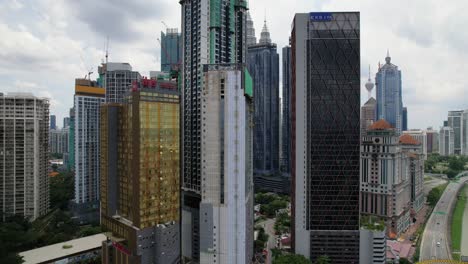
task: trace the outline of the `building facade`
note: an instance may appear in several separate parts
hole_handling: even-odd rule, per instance
[[[49,100],[45,98],[39,98],[27,93],[12,93],[6,94],[0,93],[0,190],[0,208],[1,218],[4,222],[7,216],[21,215],[32,221],[48,212],[49,206],[48,155],[49,125]]]
[[[68,145],[69,143],[69,128],[61,128],[63,129],[55,130],[50,130],[49,133],[49,151],[50,153],[66,155],[68,153],[69,149]]]
[[[464,143],[463,142],[464,138],[463,137],[464,132],[463,131],[463,124],[462,126],[463,120],[463,111],[449,111],[448,114],[448,126],[452,128],[454,133],[454,153],[455,155],[459,155],[463,153],[463,149],[462,148]]]
[[[75,84],[74,107],[75,116],[74,117],[74,147],[75,153],[74,157],[75,161],[75,197],[74,202],[78,204],[98,202],[99,198],[99,188],[100,178],[99,174],[100,158],[100,152],[99,148],[100,138],[99,130],[100,110],[101,104],[105,102],[105,89],[98,86],[96,82],[85,79],[76,79]]]
[[[377,115],[376,120],[383,119],[390,123],[392,127],[395,127],[397,133],[400,134],[403,130],[403,113],[402,90],[401,72],[396,65],[392,64],[390,56],[388,52],[385,61],[386,63],[380,67],[378,72],[376,75],[376,92],[377,108],[376,113]]]
[[[180,262],[180,152],[179,93],[175,82],[166,80],[143,79],[133,84],[132,91],[125,96],[124,103],[107,103],[102,106],[100,127],[101,139],[101,225],[103,229],[112,233],[103,244],[103,263],[125,263],[140,264],[163,263],[174,264]]]
[[[292,116],[291,109],[291,99],[292,93],[291,76],[292,72],[291,57],[291,47],[287,46],[282,48],[282,110],[281,133],[282,131],[281,140],[281,148],[280,167],[282,174],[286,176],[290,176],[291,170],[291,120]]]
[[[445,126],[441,128],[439,135],[439,154],[443,156],[455,155],[454,149],[455,135],[454,131],[452,127]]]
[[[411,136],[421,143],[422,151],[423,156],[424,154],[424,160],[427,160],[428,150],[427,146],[428,144],[428,136],[426,130],[414,129],[407,131],[403,131],[403,135],[409,135]]]
[[[439,153],[439,132],[435,130],[431,127],[430,127],[426,130],[427,138],[427,150],[428,154],[437,153]]]
[[[253,100],[252,80],[247,70],[242,64],[225,64],[221,65],[205,65],[204,72],[204,85],[202,93],[202,182],[202,200],[200,206],[200,263],[250,264],[253,256],[253,204],[254,200],[253,185],[253,166],[252,161],[253,149],[252,145],[253,135]]]
[[[375,218],[364,216],[361,219],[360,242],[360,264],[386,264],[386,228],[384,223]]]
[[[69,137],[69,144],[68,142],[69,151],[67,157],[67,159],[65,159],[68,171],[69,170],[74,171],[75,161],[75,113],[74,108],[70,108],[70,116]]]
[[[334,12],[332,13],[318,13],[296,14],[293,23],[291,40],[292,56],[292,201],[292,239],[294,252],[305,256],[313,261],[323,255],[328,255],[333,263],[359,263],[359,207],[360,111],[360,14],[356,12]]]
[[[179,33],[177,28],[167,28],[165,33],[161,31],[161,71],[166,72],[170,72],[173,68],[181,63],[182,57],[182,42],[181,33]]]
[[[119,63],[109,62],[101,65],[98,70],[100,77],[100,81],[102,81],[102,85],[105,89],[105,103],[119,103],[123,102],[124,95],[128,92],[130,88],[132,83],[141,79],[141,77],[139,73],[135,71],[132,71],[132,66],[128,63]]]
[[[419,211],[424,203],[423,188],[423,178],[424,156],[422,152],[422,144],[409,134],[406,134],[400,137],[392,126],[384,120],[380,120],[371,126],[367,133],[362,139],[361,154],[361,211],[363,215],[377,217],[384,221],[387,227],[387,234],[389,238],[395,239],[402,233],[408,229],[412,219]]]
[[[63,122],[63,128],[66,128],[70,126],[70,117],[64,117]]]
[[[408,129],[408,111],[407,107],[403,107],[402,114],[402,131],[407,131]]]
[[[361,136],[365,135],[366,134],[368,129],[376,120],[376,101],[375,99],[371,97],[361,108],[361,122],[360,120],[361,128]]]
[[[280,115],[279,94],[279,57],[276,44],[271,43],[270,36],[265,22],[259,43],[248,47],[248,61],[247,65],[252,77],[254,85],[254,104],[255,106],[254,119],[255,126],[254,131],[254,162],[254,176],[260,175],[278,176],[279,172],[279,145],[280,141],[279,136],[279,119]]]
[[[182,222],[182,254],[185,259],[198,262],[200,258],[200,206],[202,190],[201,165],[201,135],[202,131],[201,122],[201,111],[202,73],[204,64],[237,63],[246,63],[246,46],[247,36],[246,31],[247,1],[243,0],[181,0],[182,38],[183,47],[180,84],[182,93],[181,105],[182,113],[182,149],[183,153],[182,168]]]

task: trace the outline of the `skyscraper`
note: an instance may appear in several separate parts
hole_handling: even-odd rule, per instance
[[[391,63],[391,57],[387,51],[386,63],[383,66],[379,67],[379,71],[376,75],[376,89],[377,111],[377,120],[383,119],[390,123],[395,128],[397,133],[400,134],[403,129],[403,114],[402,91],[401,72],[396,65]]]
[[[253,45],[248,48],[248,61],[247,65],[252,77],[254,85],[254,102],[255,107],[254,120],[255,124],[254,133],[254,162],[254,175],[266,175],[270,176],[277,175],[279,171],[279,118],[280,114],[279,99],[279,57],[276,44],[271,42],[270,35],[265,21],[260,40],[258,44]]]
[[[359,197],[360,175],[359,163],[360,157],[360,14],[356,12],[323,12],[321,13],[295,14],[291,38],[292,56],[292,183],[293,187],[292,200],[292,237],[294,251],[313,260],[323,255],[328,255],[333,263],[359,263]]]
[[[100,138],[99,131],[100,109],[101,104],[105,102],[105,89],[98,86],[96,82],[85,79],[76,79],[75,84],[74,107],[75,116],[74,124],[75,176],[75,203],[79,204],[86,203],[96,204],[99,199],[99,178],[100,155],[99,148]]]
[[[182,29],[183,59],[181,77],[182,100],[181,105],[183,119],[182,138],[183,142],[182,181],[183,194],[182,201],[182,253],[183,257],[199,262],[200,254],[200,223],[200,215],[199,211],[202,191],[201,164],[201,135],[202,131],[201,122],[201,116],[202,68],[204,64],[241,63],[245,63],[246,55],[246,23],[247,1],[243,0],[180,0],[182,11]]]
[[[403,107],[402,112],[402,131],[407,131],[408,129],[408,112],[407,107]]]
[[[282,113],[281,131],[282,133],[281,138],[281,142],[282,150],[280,163],[281,171],[286,175],[290,176],[291,170],[291,120],[292,116],[291,109],[291,95],[292,97],[291,74],[292,69],[291,60],[291,46],[287,46],[282,49]]]
[[[448,114],[448,126],[452,128],[454,132],[454,155],[458,155],[462,154],[463,139],[462,134],[463,136],[463,129],[462,120],[463,112],[464,111],[461,110],[457,111],[449,111]]]
[[[366,134],[368,129],[376,120],[375,121],[376,113],[376,101],[372,96],[361,108],[361,118],[360,122],[361,126],[361,134],[362,136]]]
[[[133,82],[140,80],[141,77],[139,73],[135,71],[132,71],[132,66],[128,63],[121,63],[109,62],[101,65],[98,70],[100,76],[100,80],[102,80],[102,85],[105,89],[105,102],[109,103],[111,102],[118,103],[123,102],[123,97],[129,90]]]
[[[9,216],[18,215],[28,218],[32,221],[48,212],[49,206],[48,156],[49,114],[49,100],[45,98],[39,98],[27,93],[12,93],[6,94],[0,93],[0,205],[1,221]]]
[[[247,36],[247,46],[249,46],[257,44],[257,40],[255,35],[255,31],[254,24],[249,12],[247,12],[247,19],[246,23],[247,28],[246,32]]]
[[[445,156],[454,155],[454,150],[455,134],[453,128],[448,126],[445,126],[441,128],[439,135],[439,153],[440,155]]]
[[[162,32],[161,33],[161,71],[166,72],[170,72],[174,65],[180,64],[182,59],[182,41],[181,34],[179,33],[177,28],[167,28],[166,33]]]
[[[63,128],[66,128],[70,126],[70,117],[64,117],[63,122]]]
[[[108,236],[109,241],[103,243],[103,263],[127,263],[131,264],[160,263],[176,264],[180,262],[180,163],[179,143],[180,139],[179,104],[179,94],[175,81],[143,79],[133,84],[132,91],[127,93],[124,103],[107,103],[102,106],[100,129],[101,141],[101,223],[103,229],[113,233]]]
[[[68,153],[69,147],[68,148],[69,140],[69,129],[67,128],[61,128],[63,129],[50,130],[49,133],[49,153],[58,154],[59,154],[63,155]]]
[[[50,115],[50,129],[56,129],[56,116],[54,115]]]
[[[254,195],[253,191],[252,148],[253,106],[252,97],[253,93],[252,80],[243,64],[224,64],[220,65],[204,65],[204,86],[202,92],[202,165],[202,200],[200,206],[200,263],[250,264],[253,256],[253,209]]]
[[[428,154],[435,153],[439,153],[439,132],[435,130],[431,127],[430,127],[426,130],[427,138],[427,150]]]
[[[75,161],[75,113],[74,108],[71,108],[69,112],[70,114],[70,118],[69,137],[69,149],[68,156],[66,160],[67,169],[70,170],[74,171]]]

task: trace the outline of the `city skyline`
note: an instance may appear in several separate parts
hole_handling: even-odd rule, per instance
[[[160,66],[160,48],[157,39],[161,31],[165,31],[164,21],[169,27],[180,28],[180,6],[177,1],[161,0],[156,2],[139,0],[132,6],[125,5],[109,8],[109,1],[102,1],[97,8],[92,8],[92,1],[85,1],[78,7],[72,2],[60,2],[51,7],[47,6],[47,1],[39,1],[32,5],[26,5],[20,0],[11,0],[0,11],[0,31],[6,38],[0,40],[0,45],[7,55],[1,55],[0,71],[3,77],[0,83],[7,92],[17,91],[33,92],[38,96],[48,96],[51,100],[51,114],[55,114],[61,121],[72,105],[73,81],[77,76],[85,76],[92,66],[94,73],[92,77],[97,78],[97,68],[104,57],[106,39],[109,35],[109,61],[128,62],[135,66],[134,70],[146,75],[149,70],[158,70]],[[461,54],[461,48],[468,40],[468,36],[455,34],[454,30],[447,30],[464,23],[465,17],[454,16],[456,11],[464,6],[468,7],[468,3],[458,1],[450,6],[444,6],[425,4],[425,11],[431,19],[420,18],[417,2],[407,5],[407,12],[399,13],[401,19],[396,23],[387,23],[383,18],[398,10],[403,1],[385,2],[386,9],[381,11],[382,1],[339,2],[335,0],[324,3],[311,3],[302,0],[294,4],[279,2],[276,8],[267,9],[269,1],[259,0],[248,3],[258,39],[265,15],[269,25],[272,40],[281,48],[287,44],[291,23],[282,23],[292,19],[295,12],[334,10],[360,10],[363,26],[362,37],[368,41],[362,41],[361,77],[361,90],[365,92],[364,84],[367,80],[367,65],[371,65],[372,77],[376,74],[378,62],[383,63],[387,48],[403,72],[403,94],[405,106],[409,106],[409,128],[441,127],[447,111],[451,109],[465,109],[466,95],[457,97],[468,83],[468,78],[455,73],[463,69],[465,55]],[[123,17],[122,22],[97,18],[97,14],[85,10],[99,10],[112,17]],[[50,77],[40,80],[28,72],[34,72]],[[437,55],[431,51],[435,48],[445,49]],[[365,102],[366,96],[361,96],[361,105]],[[419,96],[422,92],[430,96],[423,97]],[[279,16],[285,19],[272,19]],[[140,21],[146,23],[142,28]],[[444,12],[435,12],[443,8]],[[442,63],[445,67],[440,69]]]

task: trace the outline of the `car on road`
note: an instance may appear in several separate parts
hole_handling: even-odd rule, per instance
[[[441,243],[439,242],[436,243],[437,247],[440,247]]]

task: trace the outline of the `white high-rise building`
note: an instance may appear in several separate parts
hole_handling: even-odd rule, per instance
[[[455,153],[454,148],[455,135],[454,131],[452,127],[449,127],[445,126],[447,127],[442,127],[439,134],[439,154],[443,156],[447,156],[456,154]]]
[[[253,255],[253,194],[252,139],[253,114],[252,95],[252,80],[246,69],[239,64],[230,65],[205,65],[204,72],[204,85],[201,96],[202,108],[201,119],[202,130],[201,137],[202,159],[201,165],[202,169],[200,216],[200,263],[212,263],[235,264],[250,263]]]
[[[461,136],[465,133],[463,132],[462,117],[464,111],[460,110],[456,110],[458,111],[449,111],[448,114],[448,126],[452,128],[454,133],[454,152],[453,154],[459,155],[463,153],[462,147],[463,145],[463,136]]]
[[[69,127],[65,127],[67,128],[57,129],[53,129],[49,131],[49,152],[52,153],[63,154],[61,155],[68,153],[69,137]]]
[[[9,215],[20,215],[28,218],[32,221],[48,212],[49,206],[48,157],[49,111],[49,101],[45,98],[39,98],[27,93],[10,93],[6,95],[0,93],[0,211],[3,221]]]
[[[80,203],[95,202],[99,200],[100,167],[100,138],[99,134],[100,124],[100,105],[105,102],[105,89],[98,86],[96,82],[87,80],[77,79],[75,87],[74,106],[75,114],[74,125],[75,133],[74,137],[75,159],[75,203],[82,204]]]

